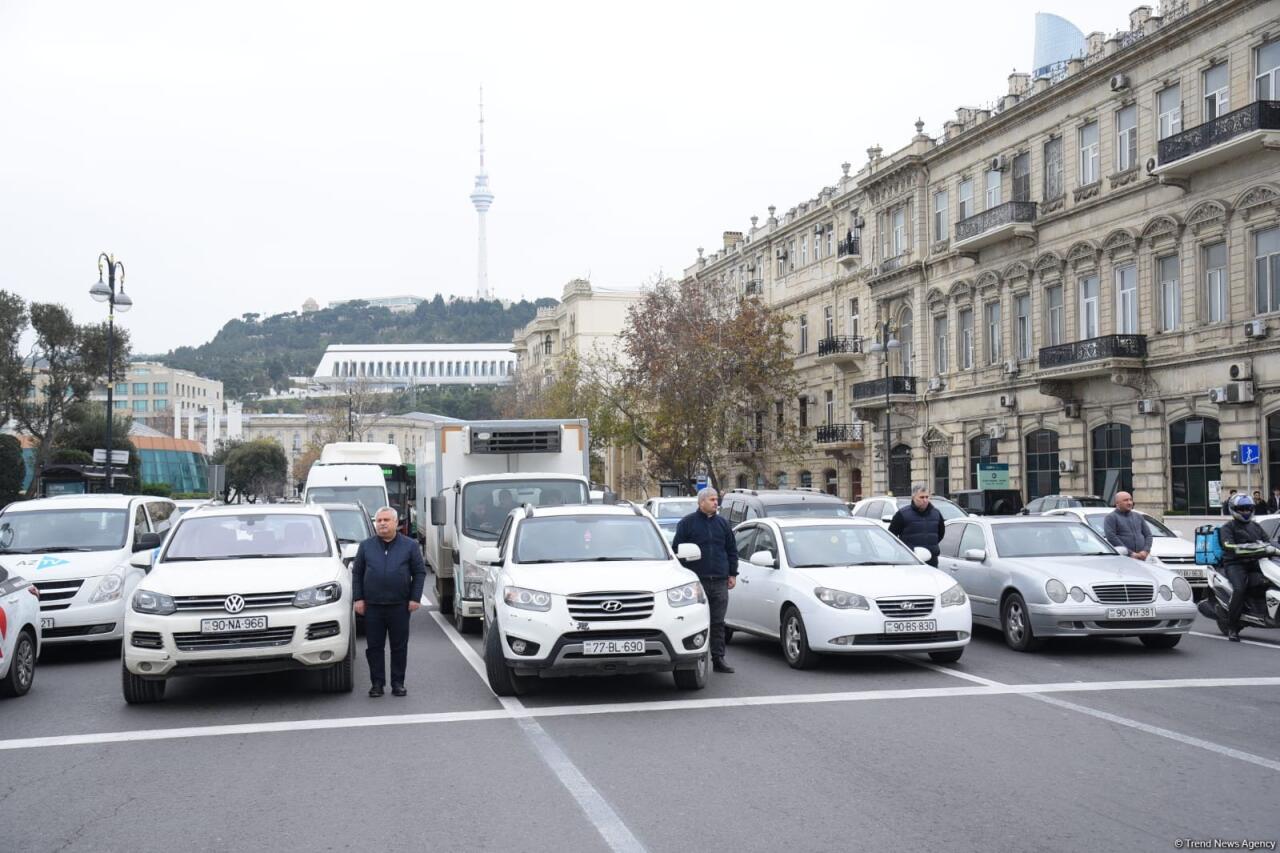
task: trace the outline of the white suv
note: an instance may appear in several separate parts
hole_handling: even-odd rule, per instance
[[[670,671],[679,689],[701,689],[706,684],[709,661],[709,609],[698,576],[681,566],[650,515],[628,504],[516,509],[509,515],[495,547],[480,548],[476,559],[488,568],[483,587],[485,622],[485,661],[490,687],[500,696],[519,695],[540,677]],[[679,559],[695,560],[701,557],[697,545],[680,545]]]
[[[353,684],[354,638],[350,572],[344,564],[325,510],[317,505],[233,506],[201,508],[182,517],[155,559],[150,551],[134,555],[133,564],[147,569],[148,575],[131,597],[125,618],[122,689],[128,703],[156,702],[163,697],[167,678],[184,675],[225,675],[298,669],[319,670],[326,692],[350,692]]]
[[[145,573],[129,563],[133,553],[155,549],[169,529],[175,509],[174,502],[165,498],[108,494],[58,496],[9,504],[0,514],[0,565],[29,579],[39,591],[43,641],[49,644],[92,641],[114,641],[123,638],[125,603]]]

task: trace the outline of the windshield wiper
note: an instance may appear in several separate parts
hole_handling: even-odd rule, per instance
[[[189,556],[185,557],[168,557],[163,561],[167,563],[175,562],[198,561],[213,561],[227,559],[226,557],[214,556]]]
[[[22,552],[35,554],[46,553],[69,552],[90,552],[98,549],[87,546],[44,546],[46,547],[35,548]]]
[[[632,557],[623,557],[602,556],[598,557],[590,557],[566,561],[567,562],[600,562],[623,561],[640,561],[650,559],[662,559],[660,558]]]
[[[521,565],[540,564],[556,563],[564,561],[557,559],[538,559],[534,560],[517,560],[517,563]]]

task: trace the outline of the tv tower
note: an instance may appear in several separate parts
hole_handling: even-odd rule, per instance
[[[484,150],[483,87],[480,86],[480,116],[479,120],[480,142],[479,152],[480,166],[470,198],[478,214],[478,266],[477,299],[492,299],[492,292],[489,284],[487,269],[486,214],[495,197],[488,185],[488,177],[485,169]]]

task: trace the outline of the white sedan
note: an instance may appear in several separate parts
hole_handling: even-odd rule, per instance
[[[1139,513],[1152,535],[1151,555],[1160,564],[1186,579],[1191,586],[1196,599],[1203,598],[1209,588],[1205,568],[1196,565],[1194,544],[1166,526],[1155,518],[1144,513]],[[1076,518],[1089,524],[1097,533],[1105,538],[1104,521],[1114,509],[1103,507],[1072,507],[1052,510],[1043,514],[1047,517],[1063,515]]]
[[[780,640],[785,659],[795,669],[811,667],[818,654],[884,654],[926,651],[935,662],[957,662],[970,639],[972,624],[969,600],[954,578],[923,563],[929,553],[923,549],[910,550],[873,520],[861,519],[803,518],[768,518],[745,522],[734,530],[740,557],[738,583],[729,597],[726,628]]]
[[[25,695],[32,687],[40,642],[39,590],[22,577],[8,572],[4,567],[0,567],[0,696],[13,697]]]

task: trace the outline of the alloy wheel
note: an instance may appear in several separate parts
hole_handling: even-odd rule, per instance
[[[785,631],[785,649],[788,659],[793,661],[798,659],[800,655],[801,635],[799,621],[794,615],[787,620]]]

